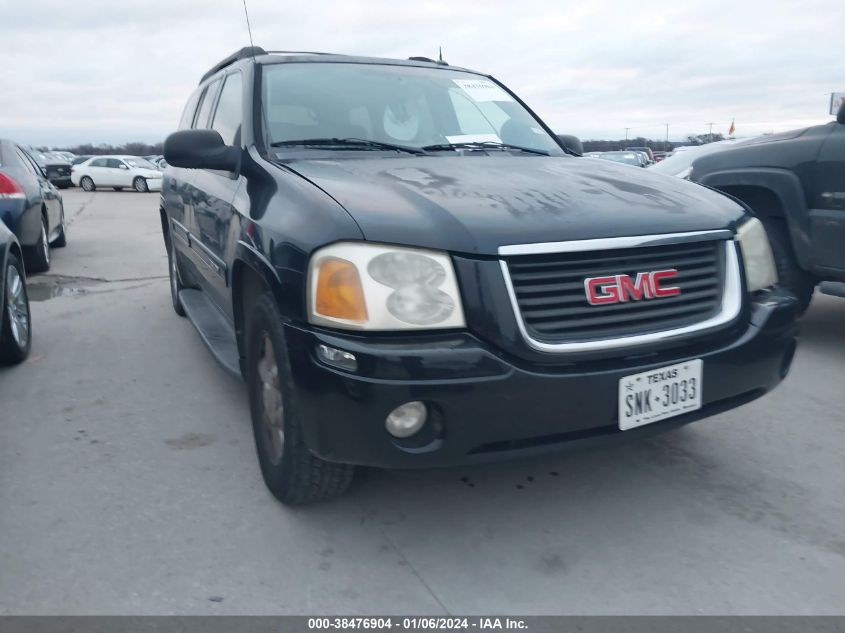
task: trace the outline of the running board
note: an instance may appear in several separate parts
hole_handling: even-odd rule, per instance
[[[845,298],[845,282],[823,282],[818,286],[821,293],[833,296],[841,297]]]
[[[191,289],[185,289],[179,292],[179,298],[186,314],[215,358],[225,370],[242,380],[240,368],[239,356],[234,329],[211,301],[202,291]]]

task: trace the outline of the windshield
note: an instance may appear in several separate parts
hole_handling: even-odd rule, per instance
[[[464,143],[487,143],[486,149],[494,143],[503,143],[555,155],[565,154],[559,145],[524,108],[494,82],[482,76],[447,69],[344,63],[286,63],[263,66],[262,100],[269,144],[275,144],[310,139],[352,139],[417,148],[446,144],[446,151],[452,151],[449,146]],[[368,149],[387,149],[370,145]],[[290,146],[277,151],[290,151]]]
[[[133,167],[137,168],[141,168],[153,170],[157,169],[154,165],[145,159],[132,157],[123,159],[126,163]]]

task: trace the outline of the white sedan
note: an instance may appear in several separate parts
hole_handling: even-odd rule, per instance
[[[73,184],[79,186],[86,191],[93,191],[99,187],[112,188],[117,191],[127,188],[131,188],[139,192],[160,191],[162,183],[162,172],[154,165],[143,158],[132,156],[94,156],[86,161],[72,167],[71,178]]]

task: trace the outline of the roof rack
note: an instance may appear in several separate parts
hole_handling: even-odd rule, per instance
[[[269,51],[264,51],[268,54],[292,54],[315,55],[341,55],[341,54],[325,52],[309,51],[302,51],[280,50],[271,50]]]
[[[408,58],[409,61],[413,61],[426,62],[435,64],[439,65],[448,66],[448,63],[443,60],[436,60],[423,56],[412,56]]]
[[[212,67],[211,69],[202,76],[200,83],[203,83],[207,79],[224,68],[240,60],[265,54],[267,53],[261,47],[251,46],[241,48],[240,50],[225,58]]]

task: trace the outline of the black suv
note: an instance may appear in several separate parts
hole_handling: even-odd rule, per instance
[[[586,442],[664,430],[746,403],[776,386],[788,371],[795,347],[795,298],[777,288],[771,251],[762,225],[732,199],[685,181],[570,155],[548,127],[518,97],[492,77],[424,59],[392,60],[321,54],[271,53],[248,47],[211,68],[189,100],[178,131],[167,138],[161,212],[175,311],[189,316],[218,361],[247,382],[258,455],[267,486],[284,503],[301,503],[340,494],[350,484],[354,463],[383,467],[420,467],[462,464],[553,449],[578,440]]]
[[[781,285],[792,291],[798,298],[801,312],[809,305],[814,288],[819,281],[845,282],[845,104],[839,110],[836,122],[764,137],[742,143],[725,151],[699,158],[693,164],[690,179],[729,194],[747,204],[761,220],[767,229],[774,253]],[[840,289],[834,293],[845,295],[843,283],[831,287]]]

